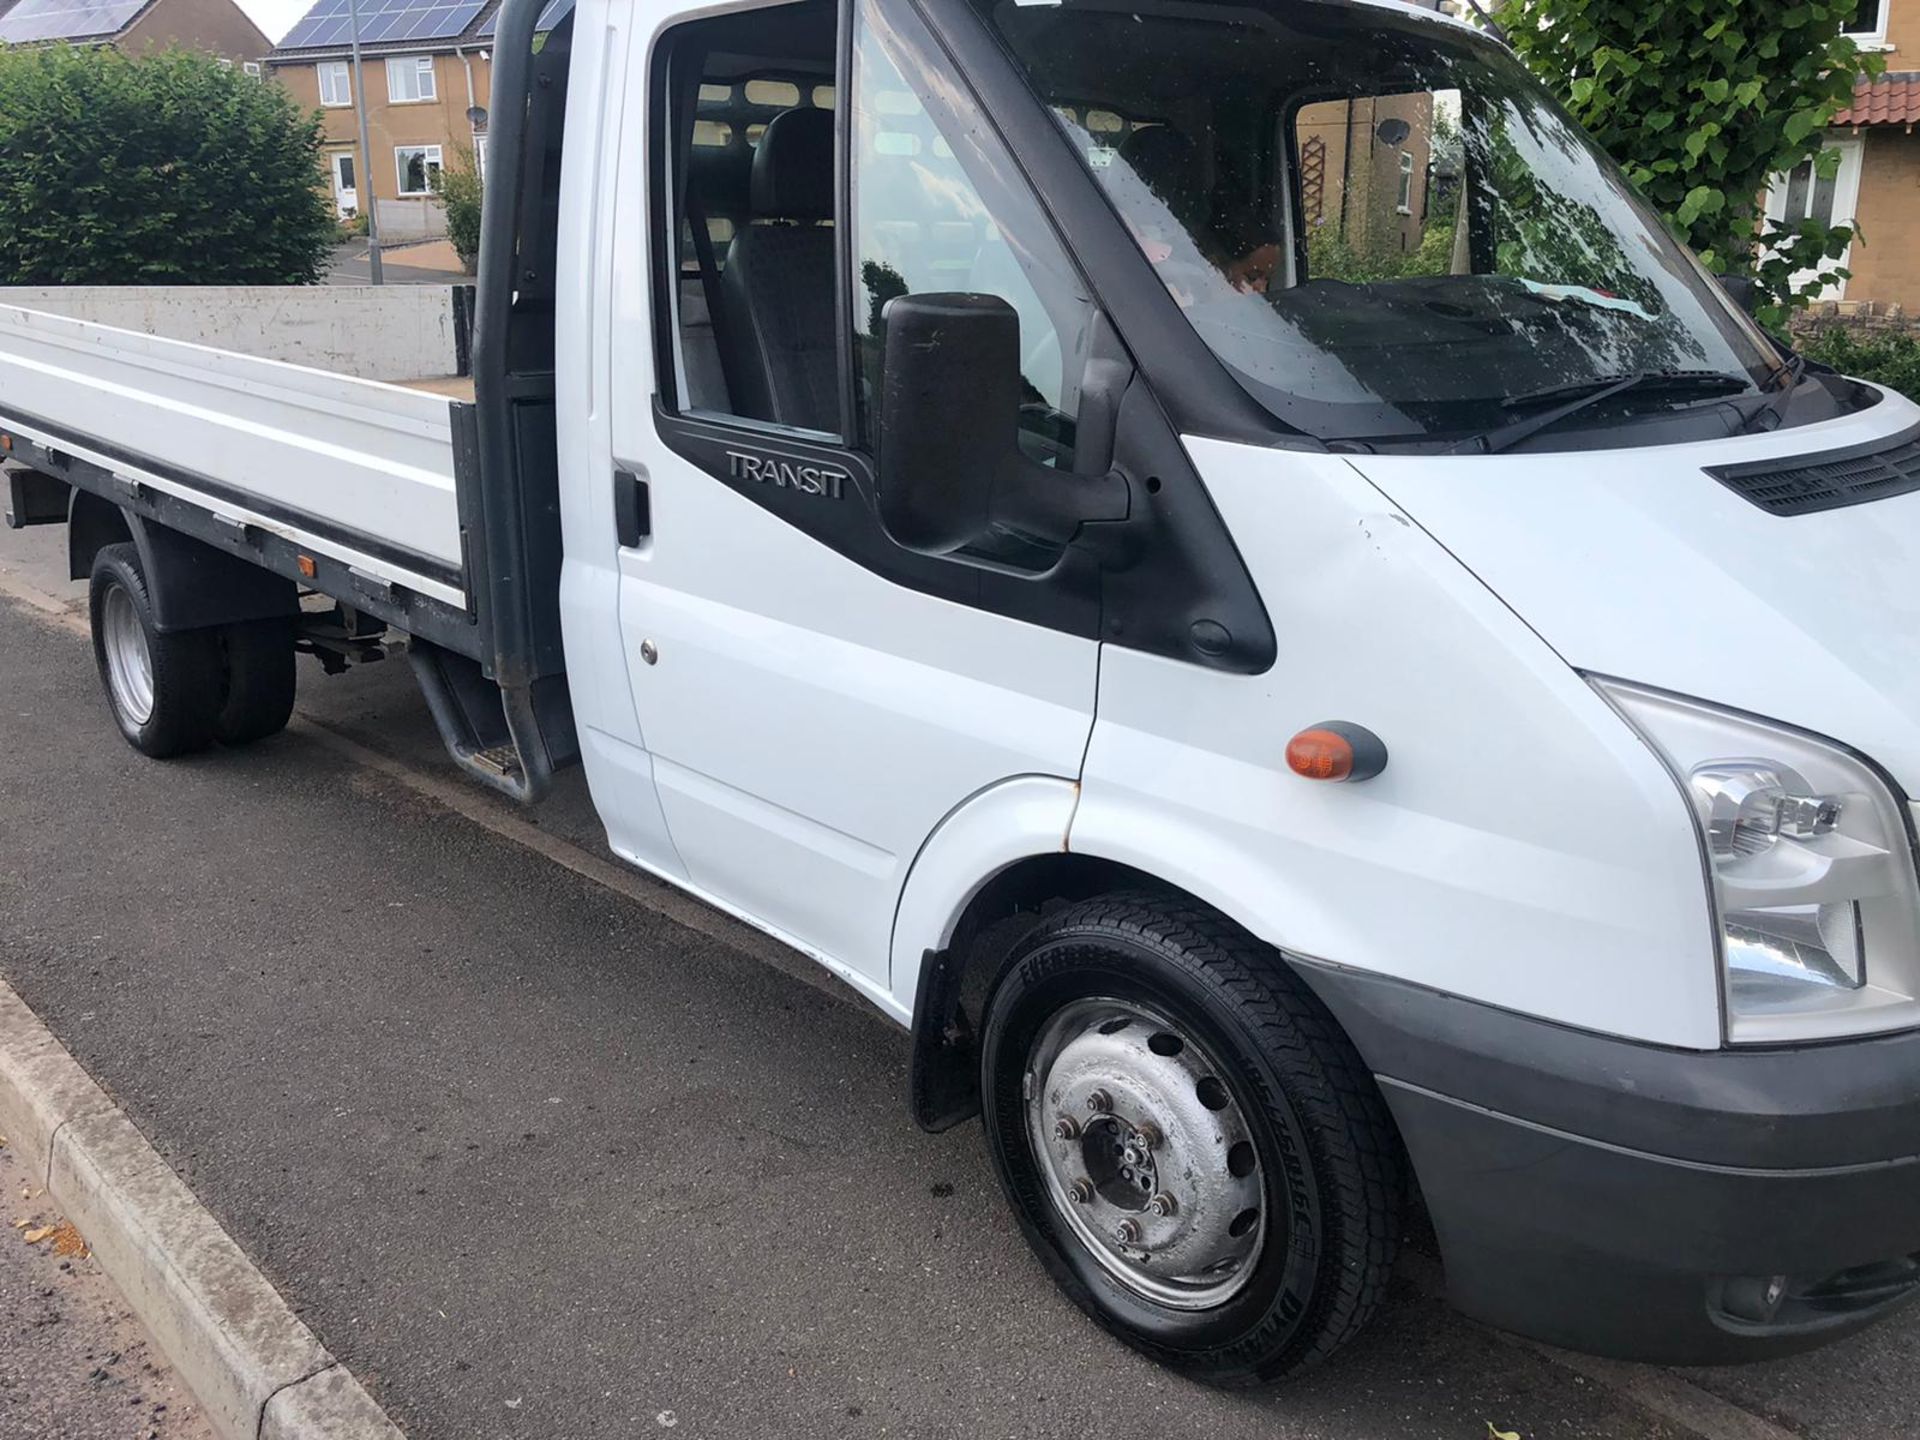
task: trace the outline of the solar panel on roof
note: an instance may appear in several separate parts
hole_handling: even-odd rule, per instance
[[[115,34],[134,18],[143,7],[145,0],[18,0],[17,4],[0,17],[0,43],[19,43],[63,39],[76,39]]]
[[[536,31],[543,32],[551,30],[571,7],[574,0],[549,0],[536,23]],[[499,14],[498,9],[484,22],[477,33],[480,38],[492,37],[495,33]]]
[[[485,0],[359,0],[359,40],[364,44],[443,39],[460,34],[484,5]],[[281,41],[281,49],[298,49],[345,44],[353,37],[348,0],[320,0]],[[22,5],[35,0],[21,0]]]

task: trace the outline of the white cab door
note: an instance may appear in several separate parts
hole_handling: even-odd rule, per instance
[[[854,406],[849,376],[878,362],[864,327],[883,297],[862,290],[862,260],[885,291],[996,289],[1035,331],[1063,314],[1059,341],[1030,332],[1055,422],[1074,401],[1058,380],[1077,344],[1087,302],[1062,292],[1039,304],[1030,265],[1051,237],[1014,251],[1004,232],[1029,229],[1038,213],[992,214],[867,23],[855,24],[858,82],[836,73],[833,29],[807,34],[783,6],[781,25],[746,7],[664,31],[669,59],[666,96],[646,93],[654,35],[636,34],[626,71],[627,135],[648,131],[650,159],[664,168],[656,198],[633,146],[620,158],[611,270],[614,391],[607,470],[639,478],[646,519],[616,550],[626,677],[667,829],[691,885],[818,956],[872,991],[884,987],[896,903],[915,854],[944,818],[974,795],[1017,776],[1078,777],[1091,725],[1097,678],[1096,608],[1074,612],[1043,574],[976,560],[929,558],[894,547],[876,518],[868,420]],[[731,338],[773,366],[822,365],[807,385],[780,371],[786,419],[752,413],[735,357],[720,357],[711,318],[729,283],[761,297],[748,335],[735,314]],[[702,279],[700,247],[687,242],[656,258],[653,238],[692,228],[653,211],[690,193],[707,222],[716,272]],[[823,135],[850,151],[859,220],[852,225]],[[855,293],[847,315],[836,294],[837,245],[849,237],[867,253],[850,257]],[[815,406],[798,424],[791,396],[804,391]],[[854,130],[839,109],[852,90]]]

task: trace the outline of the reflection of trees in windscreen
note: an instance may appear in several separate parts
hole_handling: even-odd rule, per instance
[[[1700,360],[1695,346],[1679,346],[1681,337],[1657,283],[1627,256],[1618,229],[1593,205],[1548,183],[1547,150],[1557,151],[1569,169],[1588,165],[1577,137],[1547,111],[1495,102],[1469,107],[1465,117],[1466,145],[1479,181],[1471,187],[1474,226],[1491,238],[1493,273],[1542,285],[1584,288],[1604,299],[1618,299],[1638,306],[1644,315],[1568,301],[1570,330],[1577,312],[1579,331],[1605,369],[1674,368]]]

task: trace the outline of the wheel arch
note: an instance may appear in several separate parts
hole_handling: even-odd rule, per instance
[[[1073,816],[1080,797],[1077,784],[1031,777],[986,790],[950,815],[917,857],[896,916],[892,956],[893,998],[911,1020],[910,1107],[917,1123],[931,1132],[950,1128],[978,1113],[977,1060],[974,1043],[983,1001],[1002,960],[1025,933],[1058,906],[1098,895],[1128,891],[1163,893],[1171,900],[1201,905],[1271,944],[1257,916],[1236,911],[1217,886],[1204,880],[1207,847],[1201,843],[1185,863],[1175,857],[1181,837],[1160,832],[1157,844],[1108,843],[1112,836],[1089,837],[1086,844]]]
[[[95,557],[101,549],[113,544],[131,542],[140,548],[144,569],[147,553],[132,522],[138,520],[121,507],[93,493],[75,487],[71,493],[68,517],[67,538],[70,580],[86,580],[90,575]]]
[[[90,492],[75,488],[68,515],[69,578],[87,579],[100,548],[129,541],[136,546],[153,605],[155,628],[162,632],[294,615],[298,608],[298,591],[293,581],[163,525]]]

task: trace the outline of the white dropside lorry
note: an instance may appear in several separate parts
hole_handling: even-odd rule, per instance
[[[1334,1350],[1377,1308],[1412,1196],[1430,1213],[1454,1303],[1483,1320],[1558,1344],[1655,1361],[1721,1362],[1799,1350],[1884,1317],[1920,1284],[1920,408],[1785,353],[1748,319],[1497,41],[1439,14],[1357,0],[652,0],[581,0],[534,50],[538,0],[507,0],[500,24],[471,405],[15,310],[0,315],[0,410],[17,522],[66,522],[117,723],[153,756],[260,737],[286,720],[296,644],[349,660],[383,625],[402,633],[453,755],[475,777],[528,800],[580,763],[616,852],[811,954],[913,1034],[912,1112],[931,1129],[980,1115],[1004,1190],[1041,1262],[1091,1318],[1165,1364],[1220,1384],[1284,1378]]]

